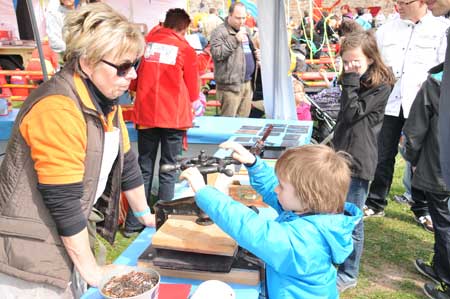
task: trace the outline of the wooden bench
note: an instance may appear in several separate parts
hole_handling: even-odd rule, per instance
[[[215,107],[216,113],[216,115],[219,115],[219,109],[221,106],[221,105],[220,101],[216,100],[207,100],[206,103],[206,107]],[[207,95],[216,95],[216,89],[212,89],[208,91]]]

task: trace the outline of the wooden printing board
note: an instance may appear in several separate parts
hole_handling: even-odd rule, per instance
[[[182,278],[186,279],[207,280],[215,279],[229,283],[235,283],[256,286],[260,281],[260,269],[255,266],[250,267],[246,261],[235,260],[229,272],[223,272],[207,271],[184,269],[177,269],[174,267],[169,269],[166,267],[161,267],[154,264],[155,256],[155,251],[159,250],[149,246],[139,258],[137,263],[139,267],[148,267],[157,271],[161,276]],[[218,258],[224,258],[229,259],[229,257],[221,256],[215,256]],[[183,261],[176,261],[179,263]]]
[[[260,269],[255,266],[251,266],[246,262],[239,259],[235,259],[229,272],[204,271],[200,270],[176,269],[167,269],[167,267],[161,267],[154,264],[153,260],[157,258],[155,252],[162,250],[154,247],[155,237],[161,229],[166,223],[155,233],[152,239],[152,243],[138,259],[138,266],[154,268],[162,276],[190,279],[203,280],[217,279],[229,283],[235,283],[247,285],[257,285],[260,281]],[[196,216],[184,215],[169,215],[169,220],[187,220],[195,223]],[[219,258],[225,258],[227,263],[231,257],[227,256],[216,256]],[[183,263],[183,261],[177,261],[177,263]],[[237,248],[233,254],[236,254]]]
[[[191,216],[179,217],[177,214],[177,217],[170,217],[160,228],[155,234],[152,239],[152,247],[159,249],[166,249],[180,251],[208,254],[214,255],[231,256],[235,255],[238,247],[236,242],[229,236],[225,233],[215,224],[204,226],[195,223],[196,216]]]

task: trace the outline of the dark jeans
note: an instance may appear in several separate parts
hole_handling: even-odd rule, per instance
[[[433,222],[435,241],[434,248],[433,267],[435,272],[440,279],[447,284],[450,285],[450,212],[448,208],[449,196],[445,195],[427,192],[424,192],[428,200],[429,211]]]
[[[150,198],[155,165],[159,144],[161,144],[161,157],[158,165],[171,164],[176,164],[177,158],[182,152],[182,139],[185,131],[181,130],[162,128],[152,128],[148,129],[138,129],[138,149],[139,155],[138,159],[144,181],[145,192],[148,204],[150,205]],[[166,173],[159,173],[159,181],[158,200],[169,200],[173,199],[174,193],[174,188],[177,178],[177,171],[173,171]],[[131,209],[129,209],[125,225],[126,230],[137,230],[143,227],[132,213]]]
[[[396,156],[398,152],[398,145],[402,130],[405,120],[402,111],[399,117],[385,116],[381,130],[378,137],[378,160],[374,179],[371,184],[366,203],[367,206],[375,211],[383,211],[387,204],[387,197],[389,193],[393,176]]]
[[[411,193],[413,202],[411,205],[411,210],[417,218],[422,217],[420,216],[425,216],[429,215],[428,199],[424,191],[412,187],[411,191],[413,192]]]
[[[343,264],[339,265],[338,271],[338,275],[341,281],[345,283],[347,282],[356,281],[358,277],[360,261],[363,249],[364,241],[364,224],[362,219],[355,227],[352,234],[353,242],[354,249],[350,256],[345,260]],[[362,210],[365,203],[369,186],[369,181],[357,178],[352,177],[349,190],[346,201],[354,204]]]

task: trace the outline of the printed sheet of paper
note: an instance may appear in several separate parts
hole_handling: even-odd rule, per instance
[[[156,62],[171,65],[175,65],[178,51],[178,47],[174,46],[157,43],[148,43],[145,49],[144,58],[148,61]]]

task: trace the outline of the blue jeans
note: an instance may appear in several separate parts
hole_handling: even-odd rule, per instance
[[[412,176],[413,175],[412,170],[412,166],[410,162],[406,161],[406,163],[402,181],[405,188],[405,192],[402,196],[409,197],[408,199],[412,200],[411,210],[414,214],[416,218],[429,215],[429,211],[426,197],[423,191],[416,189],[411,186]],[[404,150],[400,149],[400,152],[403,156]]]
[[[406,161],[405,169],[404,172],[402,182],[405,188],[405,193],[407,194],[406,196],[410,195],[408,199],[411,199],[412,193],[411,187],[412,169],[411,169],[412,167],[410,162]],[[404,195],[405,197],[405,194]]]
[[[159,165],[168,164],[177,164],[177,158],[182,152],[182,140],[185,131],[166,128],[151,128],[147,129],[140,129],[137,131],[138,135],[138,149],[139,155],[138,160],[143,177],[146,197],[149,206],[155,165],[159,144],[161,144],[161,155]],[[178,176],[176,171],[172,171],[168,173],[159,173],[159,185],[158,196],[159,200],[171,200],[174,196],[174,187]],[[128,211],[125,227],[128,230],[138,230],[144,227],[133,215],[130,208]]]
[[[358,276],[359,270],[360,261],[363,249],[364,239],[364,224],[362,219],[355,227],[352,234],[354,249],[350,256],[345,260],[343,264],[339,265],[338,272],[338,276],[341,281],[345,283],[348,282],[356,281]],[[369,181],[357,178],[352,177],[349,190],[346,201],[354,204],[362,210],[366,200],[368,192],[369,185]]]

